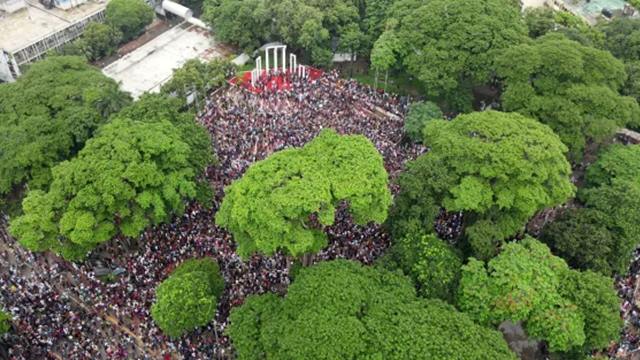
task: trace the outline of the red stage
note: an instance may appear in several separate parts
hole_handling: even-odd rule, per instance
[[[245,72],[228,81],[235,85],[241,86],[250,91],[255,93],[259,93],[265,90],[269,91],[286,90],[292,88],[288,78],[282,75],[276,76],[272,75],[268,81],[267,80],[266,70],[263,70],[261,78],[261,82],[262,86],[257,83],[255,88],[251,83],[251,71]],[[315,80],[321,77],[324,71],[318,69],[306,66],[308,80],[311,81]]]

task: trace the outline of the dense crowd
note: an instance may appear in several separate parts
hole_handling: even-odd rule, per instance
[[[640,248],[635,250],[629,269],[629,273],[624,276],[616,276],[616,284],[618,291],[618,295],[622,298],[621,311],[621,315],[624,320],[624,326],[621,332],[621,339],[619,343],[613,345],[609,351],[609,355],[624,359],[630,358],[635,359],[640,358],[640,307],[638,307],[640,296],[640,289],[638,286],[638,281],[640,277]]]
[[[284,293],[289,283],[289,263],[281,253],[269,258],[256,255],[244,260],[237,255],[231,236],[213,224],[213,217],[224,195],[223,188],[242,175],[248,165],[284,148],[303,145],[325,128],[332,128],[343,134],[362,134],[368,137],[383,155],[387,169],[394,178],[406,162],[424,151],[421,146],[403,143],[402,118],[406,109],[406,101],[359,84],[354,81],[341,80],[335,71],[314,80],[284,74],[288,87],[276,89],[264,82],[262,91],[253,93],[237,86],[213,93],[198,118],[211,133],[219,163],[205,172],[215,191],[213,206],[210,210],[196,204],[190,205],[186,213],[171,223],[150,229],[138,239],[118,238],[93,252],[89,260],[79,265],[67,263],[51,255],[29,254],[9,238],[2,241],[9,251],[19,256],[0,254],[11,270],[0,278],[0,301],[17,320],[18,336],[8,337],[10,356],[16,359],[50,358],[79,359],[102,358],[171,358],[170,354],[180,353],[184,359],[228,358],[232,347],[224,333],[230,308],[241,304],[248,295],[268,292]],[[211,256],[219,262],[226,284],[214,321],[207,326],[179,339],[167,339],[150,318],[149,309],[154,300],[156,287],[180,262],[190,258]],[[344,205],[337,213],[335,224],[327,229],[329,246],[315,257],[315,261],[337,258],[348,258],[370,263],[383,253],[390,241],[379,225],[356,226]],[[124,270],[120,275],[97,279],[94,269],[99,261],[101,267]],[[23,265],[14,268],[14,261]]]

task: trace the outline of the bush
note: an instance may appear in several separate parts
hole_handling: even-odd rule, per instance
[[[11,327],[11,323],[12,319],[11,315],[1,310],[0,311],[0,336],[1,336],[9,331]]]
[[[457,287],[462,265],[461,259],[449,245],[432,234],[428,235],[417,235],[404,237],[394,244],[393,253],[397,263],[404,273],[414,280],[420,295],[429,298],[439,298],[446,301],[452,301],[454,292]]]
[[[89,61],[94,61],[113,54],[122,38],[122,33],[117,29],[108,25],[94,22],[89,24],[81,38],[78,41],[78,46]]]
[[[416,143],[423,143],[423,130],[427,122],[434,119],[442,119],[443,115],[442,112],[436,104],[432,102],[418,102],[411,105],[408,113],[405,119],[404,128],[404,132],[409,139]]]
[[[189,260],[180,265],[171,275],[158,286],[156,293],[156,301],[151,308],[151,315],[163,332],[172,337],[178,337],[190,330],[205,325],[211,321],[215,314],[218,298],[224,287],[224,283],[219,271],[218,265],[209,258],[195,260]]]
[[[153,21],[154,15],[153,9],[142,0],[111,0],[107,6],[106,11],[106,23],[113,26],[121,32],[123,37],[123,41],[128,41],[138,36],[143,32],[145,27]]]

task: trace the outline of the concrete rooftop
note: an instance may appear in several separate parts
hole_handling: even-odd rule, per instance
[[[189,24],[182,24],[169,30],[103,69],[104,74],[121,83],[121,89],[129,92],[136,99],[145,92],[158,92],[161,86],[171,78],[174,70],[181,67],[188,60],[198,58],[204,61],[208,61],[214,58],[224,56],[211,35],[207,31]]]
[[[26,8],[11,14],[0,12],[0,47],[11,52],[20,49],[38,39],[66,27],[75,22],[105,7],[108,0],[97,1],[93,0],[67,11],[55,8],[49,10],[44,8],[37,0],[30,0]]]

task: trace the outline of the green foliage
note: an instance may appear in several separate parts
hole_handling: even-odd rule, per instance
[[[630,181],[640,184],[640,146],[636,145],[624,146],[619,144],[615,144],[601,152],[598,156],[598,160],[589,167],[586,175],[587,187],[594,187],[606,185],[611,185],[615,182],[624,181]]]
[[[558,34],[542,36],[531,44],[524,44],[505,50],[497,60],[497,74],[504,79],[506,89],[502,96],[502,107],[508,111],[514,111],[537,119],[551,127],[569,148],[571,161],[577,162],[581,160],[585,145],[589,141],[599,144],[610,138],[618,127],[637,124],[640,117],[640,109],[633,99],[620,96],[618,91],[625,81],[624,65],[607,52],[581,45]]]
[[[318,251],[327,244],[322,227],[334,224],[335,211],[340,202],[346,200],[356,223],[365,224],[372,221],[380,223],[385,221],[391,197],[388,187],[388,178],[381,156],[368,139],[361,135],[340,136],[331,130],[324,130],[317,137],[302,148],[282,150],[252,165],[241,178],[225,189],[225,197],[216,217],[216,223],[230,231],[238,245],[238,251],[243,257],[259,251],[270,255],[282,247],[295,256]],[[310,220],[312,214],[316,213],[320,227],[313,225]]]
[[[10,314],[1,310],[0,311],[0,337],[9,331],[11,327],[11,324],[12,318]]]
[[[565,156],[566,148],[548,127],[518,114],[488,111],[460,116],[453,121],[435,120],[428,123],[425,129],[425,144],[431,148],[430,152],[409,163],[406,171],[399,179],[401,191],[396,200],[392,221],[395,236],[402,235],[406,228],[421,228],[428,232],[433,231],[433,222],[440,208],[444,207],[449,212],[463,211],[466,235],[475,255],[482,258],[489,258],[494,255],[500,241],[514,235],[522,230],[529,219],[539,210],[561,204],[573,195],[574,189],[570,181],[570,168]]]
[[[623,271],[628,264],[628,256],[620,257],[618,253],[620,238],[605,226],[610,216],[595,209],[579,208],[567,211],[554,221],[544,227],[541,238],[555,253],[563,258],[573,267],[584,269],[590,269],[608,275]]]
[[[399,48],[398,39],[394,31],[386,31],[375,41],[370,57],[372,70],[373,69],[377,71],[387,72],[392,66],[396,65]]]
[[[393,15],[399,24],[396,30],[399,41],[401,58],[408,72],[420,80],[424,85],[430,96],[438,96],[447,100],[451,107],[461,110],[469,110],[471,106],[471,88],[488,82],[491,76],[495,57],[500,50],[518,44],[526,39],[527,30],[520,13],[520,9],[503,0],[433,0],[424,2],[405,1],[396,7]]]
[[[449,302],[453,300],[454,291],[457,287],[462,265],[461,259],[450,246],[433,235],[421,235],[417,234],[413,236],[407,236],[395,242],[391,251],[393,257],[404,273],[410,277],[417,286],[419,295],[429,298],[438,298]]]
[[[459,308],[480,324],[496,325],[508,319],[514,322],[522,321],[530,336],[546,340],[551,351],[567,351],[578,348],[587,350],[598,349],[615,337],[620,325],[616,298],[611,279],[591,272],[583,273],[570,269],[562,259],[555,257],[545,245],[530,237],[526,237],[521,242],[505,244],[501,253],[486,264],[473,258],[463,267],[458,296]],[[598,320],[598,316],[602,318],[602,323]]]
[[[604,34],[606,38],[606,49],[610,51],[616,58],[626,61],[636,61],[640,60],[640,20],[623,17],[617,17],[611,21],[601,23],[599,28]]]
[[[59,164],[53,170],[53,180],[47,193],[40,191],[30,191],[23,203],[25,214],[12,220],[11,231],[24,246],[34,251],[52,250],[71,260],[81,259],[97,245],[107,241],[118,233],[135,238],[146,226],[167,221],[174,214],[184,211],[184,200],[195,198],[197,185],[195,180],[210,158],[210,143],[204,130],[193,123],[186,123],[184,119],[166,108],[154,108],[149,104],[168,105],[171,101],[162,102],[160,97],[150,96],[124,110],[110,123],[102,127],[97,136],[90,140],[74,159]]]
[[[640,220],[640,164],[638,160],[640,146],[631,146],[614,145],[600,154],[598,160],[587,169],[586,186],[578,195],[586,207],[569,211],[554,222],[545,227],[542,239],[549,244],[556,253],[564,257],[573,266],[583,269],[589,269],[608,275],[625,273],[633,250],[637,246]]]
[[[515,359],[499,332],[475,325],[470,319],[453,308],[437,300],[418,299],[408,279],[396,274],[344,260],[321,263],[301,270],[290,287],[286,298],[279,298],[272,294],[250,296],[242,306],[232,310],[228,331],[239,359],[277,358],[282,359],[414,359],[418,358],[437,359],[476,359],[480,358],[499,359]]]
[[[165,94],[172,94],[179,98],[187,106],[187,96],[195,91],[198,101],[202,104],[210,91],[220,87],[224,85],[228,76],[235,72],[235,65],[227,60],[223,59],[214,59],[208,62],[202,62],[198,59],[193,59],[188,61],[180,68],[175,70],[171,79],[161,87],[161,92]]]
[[[210,258],[203,258],[201,259],[193,259],[187,260],[180,264],[171,274],[172,277],[179,277],[188,273],[199,272],[204,274],[208,283],[208,287],[216,298],[218,299],[225,287],[224,280],[220,273],[219,264]]]
[[[443,118],[443,114],[439,107],[435,103],[427,101],[428,102],[419,102],[411,104],[409,111],[405,119],[404,130],[406,136],[414,142],[421,143],[423,139],[423,131],[426,124],[431,120]]]
[[[171,275],[158,286],[156,293],[156,301],[151,308],[151,315],[163,332],[172,337],[178,337],[190,330],[205,325],[211,321],[215,315],[217,301],[224,288],[224,282],[217,263],[209,258],[188,260],[175,269]]]
[[[42,189],[47,187],[51,180],[50,168],[59,162],[72,157],[107,119],[111,115],[130,102],[129,96],[119,91],[116,83],[102,74],[99,70],[88,65],[81,57],[50,56],[45,59],[34,63],[27,72],[14,83],[0,85],[0,194],[6,194],[19,185],[29,181],[29,189]]]
[[[106,10],[106,23],[112,26],[122,33],[122,41],[126,42],[140,35],[144,30],[144,28],[152,22],[154,17],[154,10],[143,0],[111,0],[108,4]]]
[[[584,349],[588,352],[592,349],[606,349],[612,341],[617,339],[623,323],[619,315],[620,301],[615,292],[612,278],[589,271],[582,272],[571,271],[565,274],[560,291],[563,296],[577,306],[579,312],[584,318],[584,330],[586,338]]]
[[[625,70],[628,76],[626,81],[622,88],[622,95],[633,97],[636,101],[640,101],[640,61],[630,61],[625,64]],[[640,124],[629,124],[628,126],[633,128],[635,130],[640,130]]]
[[[117,29],[111,26],[105,24],[93,22],[87,26],[82,36],[78,41],[77,45],[89,61],[94,61],[113,54],[122,38],[122,33]]]
[[[532,38],[537,38],[555,29],[556,24],[555,17],[555,13],[553,9],[546,7],[529,7],[525,9],[523,16],[529,32],[529,36]]]
[[[249,54],[265,42],[279,40],[285,43],[293,50],[300,53],[304,62],[322,66],[330,66],[333,53],[333,40],[337,40],[336,44],[341,51],[359,52],[369,44],[370,40],[362,31],[366,26],[355,3],[348,0],[337,0],[326,2],[311,0],[285,0],[270,2],[259,0],[205,0],[203,19],[211,25],[219,39],[237,45]]]

